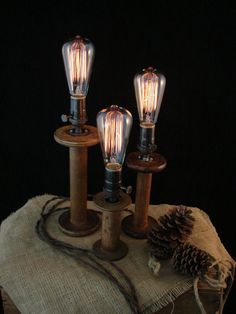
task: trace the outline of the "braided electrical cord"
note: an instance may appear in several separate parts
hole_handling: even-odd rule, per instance
[[[37,234],[41,240],[47,243],[54,248],[66,255],[81,263],[99,273],[111,281],[117,288],[123,296],[131,309],[132,313],[139,314],[141,313],[140,307],[135,288],[130,278],[126,275],[124,271],[114,263],[109,261],[103,262],[99,262],[91,250],[86,249],[74,246],[70,244],[56,239],[51,236],[48,232],[46,226],[47,219],[55,212],[63,210],[68,209],[68,207],[58,207],[68,200],[68,198],[57,196],[47,201],[44,205],[42,209],[40,218],[37,222],[35,228]],[[114,274],[114,269],[119,276],[119,280]]]

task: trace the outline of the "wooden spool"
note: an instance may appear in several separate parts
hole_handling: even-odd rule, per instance
[[[165,158],[161,154],[152,153],[151,155],[152,161],[144,161],[139,158],[141,152],[133,152],[127,156],[126,163],[129,168],[133,170],[137,171],[136,195],[135,200],[135,211],[133,215],[130,215],[123,219],[122,224],[122,228],[125,233],[130,236],[135,238],[142,239],[146,238],[148,232],[152,226],[155,221],[152,217],[148,216],[148,209],[150,201],[150,197],[152,181],[152,174],[157,173],[161,171],[165,168],[167,163]]]
[[[64,146],[69,147],[70,180],[70,194],[71,206],[70,210],[61,214],[58,221],[60,229],[69,236],[84,236],[92,233],[98,229],[100,222],[98,215],[93,211],[87,209],[87,161],[88,147],[95,145],[100,142],[99,141],[96,127],[85,125],[84,129],[88,130],[83,135],[71,135],[69,131],[73,127],[70,125],[66,125],[56,130],[54,134],[54,138],[56,142]]]
[[[99,209],[103,210],[102,221],[102,233],[101,240],[96,241],[93,246],[93,251],[97,257],[106,260],[113,261],[118,260],[122,258],[126,255],[128,251],[128,247],[124,242],[120,240],[121,220],[121,211],[131,204],[131,198],[126,194],[120,191],[120,197],[119,201],[115,203],[111,203],[107,202],[104,196],[103,191],[94,196],[94,202]]]

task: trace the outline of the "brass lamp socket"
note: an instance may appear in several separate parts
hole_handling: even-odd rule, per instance
[[[138,148],[141,154],[140,157],[140,159],[149,161],[149,154],[153,153],[157,149],[157,145],[155,143],[155,124],[153,123],[141,123],[140,126],[140,134]]]
[[[105,168],[105,172],[104,189],[103,188],[105,198],[107,202],[114,203],[118,202],[120,197],[121,179],[121,165],[117,164],[110,164],[108,163]]]
[[[87,130],[83,128],[83,127],[87,121],[86,104],[86,99],[85,97],[81,98],[82,97],[71,96],[70,101],[70,117],[69,121],[70,121],[73,127],[70,130],[70,134],[73,135],[83,135],[88,132]]]

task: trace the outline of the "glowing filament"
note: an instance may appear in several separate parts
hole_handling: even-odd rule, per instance
[[[97,116],[97,122],[98,132],[100,140],[105,165],[122,165],[124,160],[126,149],[131,128],[132,124],[132,117],[129,111],[115,105],[113,105],[108,108],[100,111]]]
[[[104,148],[106,155],[111,163],[118,163],[118,157],[121,152],[122,148],[122,144],[124,128],[124,123],[122,114],[118,111],[110,111],[107,115],[105,119],[104,139],[104,143],[105,147]]]
[[[73,92],[74,94],[78,93],[79,94],[81,93],[80,86],[83,86],[84,83],[87,79],[86,75],[87,71],[86,72],[87,64],[87,55],[86,51],[85,46],[82,42],[74,42],[72,46],[71,47],[69,54],[70,54],[69,59],[70,71],[71,75],[70,78],[71,84],[73,87]]]
[[[87,95],[89,84],[89,82],[94,55],[94,47],[92,43],[87,39],[80,37],[82,36],[77,36],[71,41],[67,42],[63,45],[62,50],[64,62],[70,94],[74,96],[83,97]]]
[[[159,73],[154,69],[150,67],[150,68],[144,70],[136,75],[134,79],[134,84],[137,103],[139,114],[140,121],[143,123],[156,123],[157,118],[160,108],[165,86],[165,77],[160,73]]]
[[[153,122],[152,120],[152,116],[155,112],[157,108],[157,104],[158,86],[158,81],[152,74],[148,73],[138,82],[139,86],[139,87],[138,91],[141,105],[142,106],[141,110],[142,116],[142,120],[144,120],[147,122]]]

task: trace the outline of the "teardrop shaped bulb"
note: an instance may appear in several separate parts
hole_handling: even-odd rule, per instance
[[[95,50],[93,45],[91,41],[78,35],[74,39],[67,42],[63,45],[62,50],[63,57],[67,80],[70,93],[72,96],[84,98],[88,92],[89,84],[94,56]]]
[[[160,73],[155,69],[151,67],[143,70],[135,75],[134,80],[134,85],[137,104],[140,122],[146,124],[155,124],[157,120],[160,109],[163,96],[165,88],[166,80],[164,75]]]
[[[132,125],[132,116],[130,112],[126,109],[113,105],[108,108],[100,111],[97,116],[97,126],[105,165],[110,164],[117,165],[122,165],[124,161],[127,146]]]

